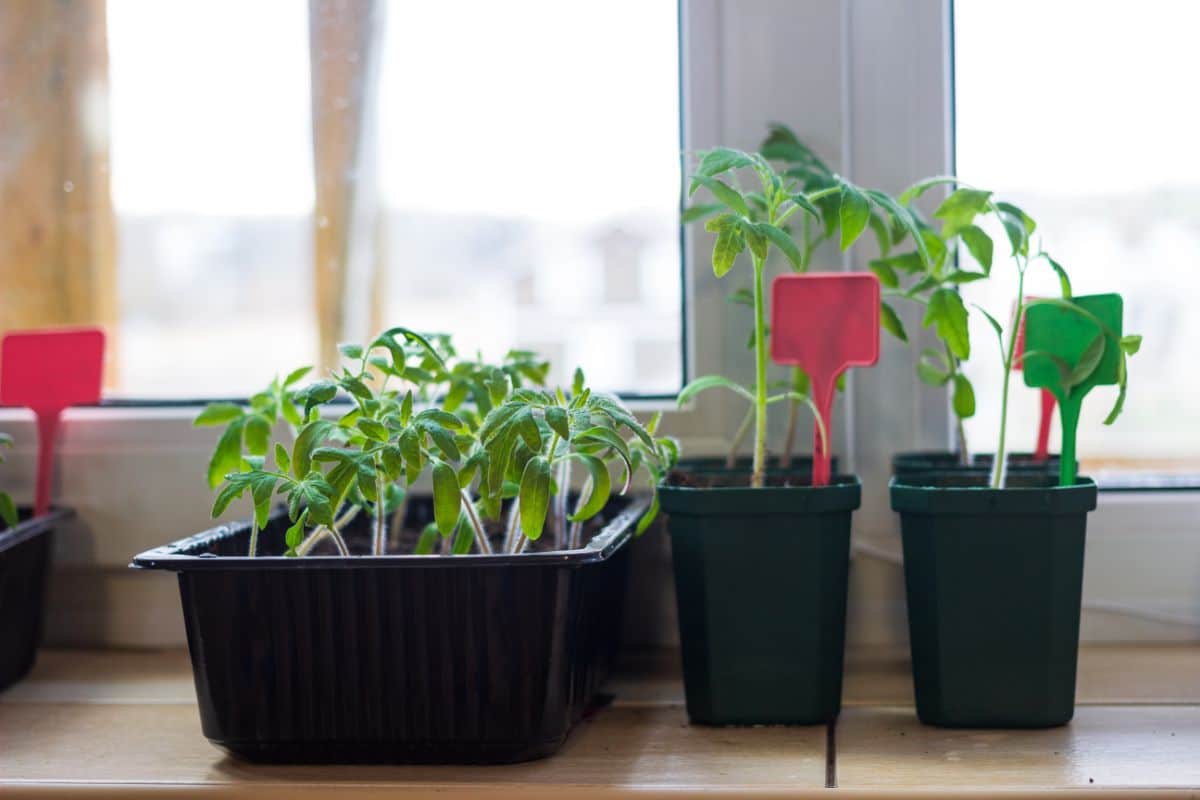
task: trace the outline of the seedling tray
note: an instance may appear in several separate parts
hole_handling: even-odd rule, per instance
[[[0,691],[26,676],[34,664],[43,629],[46,586],[53,545],[53,535],[57,525],[74,514],[70,509],[56,508],[44,515],[32,517],[29,509],[22,509],[21,520],[15,527],[0,531]]]
[[[133,567],[177,572],[204,735],[215,744],[248,760],[287,763],[504,763],[544,757],[558,750],[595,695],[618,648],[630,537],[645,504],[615,499],[603,513],[604,526],[579,550],[514,555],[282,557],[287,520],[281,509],[259,535],[260,557],[245,557],[250,523],[222,526],[136,556]],[[409,500],[409,517],[432,518],[430,499]]]

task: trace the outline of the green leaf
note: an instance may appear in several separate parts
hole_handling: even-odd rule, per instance
[[[335,398],[337,393],[337,385],[331,381],[323,380],[314,383],[297,392],[295,396],[296,400],[304,403],[304,416],[306,419],[313,407],[329,402]]]
[[[256,414],[246,417],[244,434],[245,448],[250,454],[260,456],[266,454],[269,448],[269,440],[272,427],[270,421],[264,417]]]
[[[293,445],[292,456],[293,474],[302,477],[306,476],[312,468],[312,455],[314,450],[331,436],[337,426],[329,420],[318,419],[303,425]]]
[[[583,462],[590,475],[590,491],[586,499],[569,518],[571,522],[581,522],[591,518],[600,512],[608,502],[611,495],[611,478],[607,467],[602,460],[593,456],[579,454],[578,458]]]
[[[578,397],[583,391],[586,384],[584,373],[580,367],[576,367],[573,375],[572,388],[572,397]]]
[[[687,384],[679,393],[677,400],[677,405],[681,406],[687,402],[693,397],[701,392],[714,387],[723,387],[731,390],[752,402],[755,400],[754,395],[747,389],[720,375],[709,375],[696,378]]]
[[[15,527],[19,520],[18,512],[14,502],[10,496],[6,493],[0,492],[0,519],[9,527]]]
[[[238,484],[230,483],[224,486],[215,498],[213,507],[211,513],[212,518],[216,518],[224,514],[230,504],[235,500],[243,496],[247,488],[247,484],[243,482]]]
[[[542,445],[542,439],[540,430],[530,408],[526,408],[514,418],[513,423],[517,432],[531,452],[540,452]]]
[[[902,321],[894,309],[888,303],[880,301],[880,315],[882,327],[902,342],[907,342],[908,338]]]
[[[969,359],[970,349],[967,311],[959,294],[951,288],[941,288],[931,294],[923,321],[923,326],[936,325],[936,332],[939,338],[947,344],[954,355],[961,359]]]
[[[952,406],[957,417],[964,419],[970,418],[975,414],[976,408],[975,394],[971,382],[960,373],[954,376],[954,388],[952,398]]]
[[[245,412],[242,406],[232,403],[223,402],[208,404],[193,421],[193,425],[198,427],[224,424],[243,416]]]
[[[401,406],[401,425],[407,426],[412,418],[413,406],[413,394],[410,389],[405,396]]]
[[[256,524],[260,530],[266,526],[271,512],[271,500],[277,481],[276,477],[267,473],[259,473],[251,482],[251,492],[254,508]]]
[[[689,224],[698,221],[721,211],[726,207],[720,204],[696,204],[685,208],[681,211],[680,220],[681,224]]]
[[[1140,349],[1143,338],[1141,335],[1132,334],[1123,336],[1119,341],[1120,347],[1125,354],[1129,356],[1135,355]]]
[[[1105,337],[1103,332],[1097,334],[1081,355],[1079,360],[1072,368],[1066,380],[1066,389],[1076,386],[1087,380],[1097,368],[1103,358],[1105,350]]]
[[[988,208],[992,192],[983,190],[968,188],[961,188],[954,190],[939,206],[932,215],[944,221],[943,235],[949,238],[971,224],[976,216]]]
[[[239,418],[233,421],[220,437],[209,463],[207,477],[210,488],[214,489],[222,483],[228,473],[235,472],[240,468],[241,460],[242,430],[245,424],[243,419]]]
[[[900,195],[898,199],[901,204],[907,205],[924,194],[929,189],[939,185],[956,184],[959,180],[953,176],[935,176],[918,182],[909,187]]]
[[[750,221],[743,219],[739,219],[738,224],[744,239],[755,258],[761,262],[767,258],[768,241],[764,235],[759,230],[756,224]]]
[[[313,368],[310,366],[305,366],[294,370],[286,376],[283,382],[282,387],[287,388],[293,385],[302,379],[310,373]]]
[[[882,286],[890,288],[897,288],[899,285],[899,278],[892,266],[887,259],[876,259],[869,262],[869,268],[878,278]]]
[[[981,229],[974,225],[968,225],[958,233],[972,256],[983,268],[985,273],[990,271],[993,261],[993,243],[990,237]]]
[[[692,178],[691,194],[695,191],[697,186],[703,186],[709,190],[715,198],[731,210],[743,217],[751,217],[751,212],[743,196],[735,189],[718,179],[701,175],[697,175]]]
[[[1072,298],[1072,289],[1069,277],[1065,269],[1055,260],[1047,254],[1043,253],[1042,255],[1057,275],[1060,282],[1061,296],[1066,299]]]
[[[712,252],[712,262],[714,274],[717,278],[723,277],[732,268],[737,256],[744,249],[745,243],[740,233],[731,228],[725,228],[719,233]]]
[[[549,427],[564,440],[570,439],[568,414],[565,409],[557,406],[547,407],[545,414],[545,418]]]
[[[866,196],[855,187],[847,183],[841,185],[839,214],[840,238],[840,248],[844,253],[859,237],[867,227],[870,216],[870,204]]]
[[[656,518],[659,512],[660,505],[658,493],[656,491],[647,510],[639,520],[634,531],[634,536],[636,537],[641,535],[646,531]]]
[[[414,548],[414,555],[429,555],[433,553],[434,547],[438,540],[439,534],[437,527],[434,523],[429,523],[422,531]]]
[[[548,509],[550,496],[550,464],[545,457],[538,455],[528,461],[522,474],[519,493],[519,512],[521,529],[525,536],[531,540],[537,540],[541,535]]]
[[[285,542],[289,551],[294,551],[296,547],[300,545],[303,540],[304,530],[306,523],[308,513],[306,509],[300,516],[287,530],[285,534]]]
[[[434,500],[434,516],[439,531],[444,535],[450,534],[458,522],[462,499],[460,488],[454,469],[443,461],[435,461],[432,472]]]
[[[357,421],[357,428],[363,432],[370,439],[380,442],[386,442],[389,438],[389,434],[387,428],[381,423],[375,420],[367,418],[362,418]]]
[[[803,271],[805,267],[804,258],[799,248],[788,234],[777,226],[763,222],[757,224],[756,228],[761,234],[781,251],[795,269]]]
[[[866,195],[878,206],[888,213],[898,228],[912,237],[919,256],[926,267],[932,266],[934,262],[916,219],[911,210],[900,204],[884,193],[876,190],[867,190]],[[898,243],[901,237],[893,236],[893,244]]]
[[[357,360],[362,358],[364,351],[362,346],[357,344],[339,344],[338,347],[339,351],[345,358]]]
[[[809,200],[807,196],[801,193],[789,194],[788,198],[801,210],[816,220],[820,220],[821,216],[820,209]]]
[[[940,354],[930,350],[925,350],[916,364],[916,369],[919,379],[925,384],[936,387],[944,386],[949,382],[951,375],[944,366],[944,357],[938,360]]]
[[[291,466],[291,459],[286,448],[282,444],[277,442],[274,448],[275,463],[279,471],[285,473],[290,472]]]
[[[726,297],[726,302],[735,305],[741,305],[749,307],[753,307],[753,295],[750,289],[746,288],[739,288]]]
[[[733,169],[737,169],[752,165],[751,158],[745,153],[734,149],[723,147],[717,147],[702,154],[697,170],[698,175],[711,177]]]
[[[337,490],[320,473],[310,473],[301,480],[292,484],[288,494],[289,515],[294,517],[303,510],[314,523],[328,525],[333,523],[333,504]]]
[[[1036,227],[1036,223],[1022,210],[1011,203],[999,201],[996,205],[999,215],[1010,243],[1012,255],[1023,254],[1028,252],[1029,239]]]
[[[625,441],[612,429],[601,426],[594,426],[576,434],[572,441],[577,445],[592,442],[597,442],[610,447],[624,463],[627,471],[625,485],[621,491],[622,495],[627,489],[629,481],[633,471],[631,455]]]

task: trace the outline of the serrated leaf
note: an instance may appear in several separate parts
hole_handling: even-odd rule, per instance
[[[892,266],[886,259],[876,259],[869,262],[869,268],[878,278],[881,285],[888,288],[895,288],[899,287],[899,278]]]
[[[941,288],[931,294],[923,321],[924,328],[935,324],[938,337],[944,341],[956,357],[966,360],[970,356],[970,347],[967,311],[959,294],[952,289]]]
[[[269,441],[272,427],[270,423],[265,417],[258,415],[253,415],[246,418],[244,429],[244,441],[247,452],[253,455],[262,456],[266,454],[269,448]]]
[[[380,442],[386,442],[389,438],[389,434],[387,428],[382,424],[375,420],[367,418],[357,420],[356,427],[372,440]]]
[[[934,217],[944,220],[943,235],[949,238],[972,223],[975,217],[988,208],[992,192],[970,188],[959,188],[949,195],[934,212]]]
[[[717,278],[723,277],[732,268],[737,256],[744,248],[744,241],[739,233],[731,228],[726,228],[719,233],[712,252],[712,263],[714,274]]]
[[[247,488],[247,484],[243,483],[236,484],[230,483],[221,489],[214,501],[211,516],[216,518],[222,515],[233,501],[243,496]]]
[[[312,370],[312,366],[304,366],[294,370],[287,375],[283,382],[282,387],[287,388],[295,384],[309,374]]]
[[[522,473],[519,494],[519,513],[522,533],[531,540],[537,540],[541,535],[549,505],[550,495],[550,465],[545,457],[538,455],[528,460]]]
[[[761,262],[767,258],[768,241],[758,228],[755,223],[740,218],[738,222],[744,239],[754,257]]]
[[[704,176],[711,177],[733,169],[738,169],[748,166],[752,163],[750,157],[745,153],[734,149],[723,147],[718,147],[702,153],[696,174]]]
[[[317,419],[304,425],[301,429],[293,445],[292,454],[292,462],[295,474],[300,477],[306,476],[312,468],[312,455],[315,449],[330,437],[336,426],[328,420]]]
[[[282,444],[277,442],[274,448],[274,454],[276,466],[280,472],[286,473],[290,472],[291,466],[291,459],[287,450]]]

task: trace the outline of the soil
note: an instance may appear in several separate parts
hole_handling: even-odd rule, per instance
[[[750,473],[700,473],[681,470],[674,470],[667,475],[667,485],[691,488],[748,488],[750,484]],[[806,470],[798,471],[790,473],[768,473],[764,480],[764,487],[811,487],[811,473]]]

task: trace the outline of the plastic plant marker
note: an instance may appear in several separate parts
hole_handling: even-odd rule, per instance
[[[1089,317],[1059,305],[1033,305],[1026,312],[1026,345],[1028,352],[1024,366],[1025,385],[1048,389],[1059,402],[1062,437],[1060,483],[1065,486],[1074,484],[1076,476],[1076,435],[1082,399],[1094,386],[1118,384],[1120,379],[1121,354],[1118,341],[1122,334],[1123,301],[1118,293],[1075,297],[1070,300],[1105,326],[1105,330]],[[1103,337],[1103,352],[1095,368],[1081,381],[1070,386],[1063,370],[1075,369],[1099,336]]]
[[[35,505],[35,514],[39,516],[49,511],[53,454],[62,410],[72,405],[97,403],[100,399],[105,336],[99,328],[70,328],[6,333],[0,345],[0,405],[28,407],[36,414],[38,429],[38,454]]]
[[[1049,460],[1049,441],[1051,429],[1051,419],[1057,403],[1055,396],[1049,389],[1042,388],[1040,392],[1041,407],[1036,445],[1034,452],[1034,461],[1041,463]],[[1014,369],[1019,371],[1023,369],[1022,359],[1025,349],[1025,320],[1023,316],[1019,326],[1014,363]],[[1027,297],[1026,301],[1038,298]]]
[[[772,359],[778,364],[802,367],[809,377],[812,396],[828,438],[832,436],[831,413],[837,378],[849,367],[874,365],[879,357],[880,303],[880,285],[875,275],[868,273],[783,274],[773,281],[770,342]],[[820,428],[814,425],[812,486],[828,485],[830,478],[830,450],[820,435]]]

